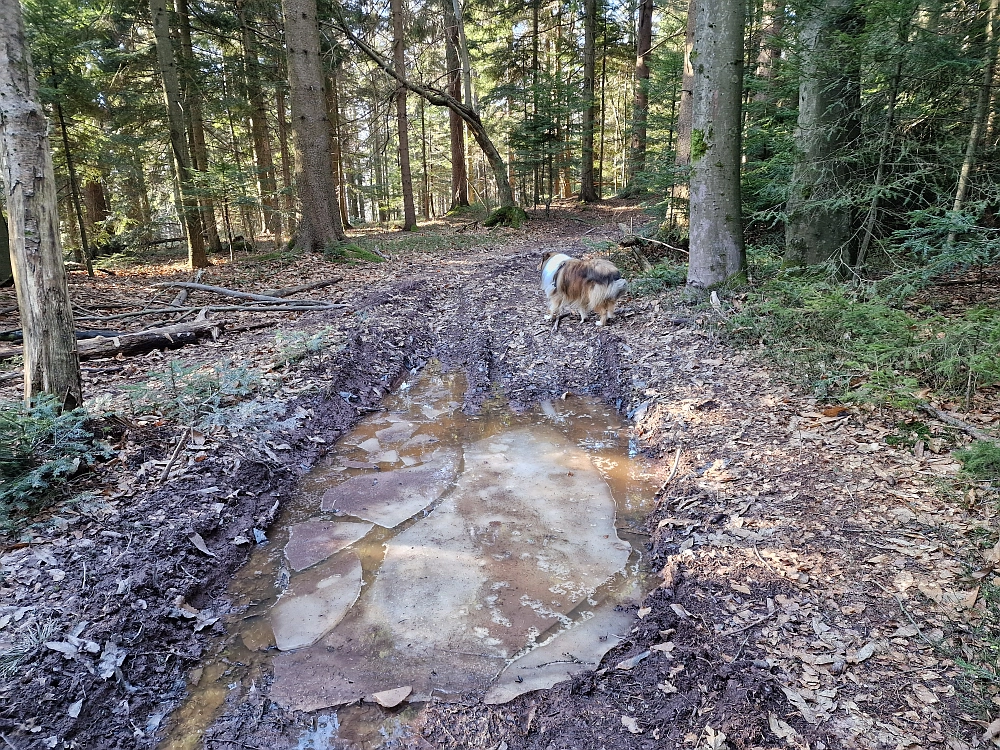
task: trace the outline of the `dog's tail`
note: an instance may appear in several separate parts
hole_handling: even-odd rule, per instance
[[[619,278],[609,283],[595,285],[590,291],[589,298],[589,305],[590,309],[596,309],[611,301],[615,301],[619,298],[626,292],[628,285],[625,279]]]

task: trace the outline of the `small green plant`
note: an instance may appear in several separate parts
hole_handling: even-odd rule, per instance
[[[338,340],[335,329],[327,326],[317,331],[303,331],[299,330],[285,331],[278,331],[275,337],[278,352],[275,359],[276,366],[285,366],[305,359],[335,345]]]
[[[125,387],[134,414],[156,414],[188,424],[193,424],[206,415],[237,402],[253,394],[260,384],[260,373],[246,366],[237,366],[226,360],[212,365],[187,364],[179,360],[171,360],[166,371],[150,373],[146,383]]]
[[[687,265],[668,262],[664,262],[654,266],[653,268],[638,275],[630,281],[630,290],[633,295],[640,296],[657,294],[668,288],[685,285],[687,275]]]
[[[888,445],[895,446],[900,446],[911,448],[919,441],[928,442],[932,437],[929,426],[923,422],[915,420],[897,421],[895,432],[886,436],[885,441]]]
[[[0,679],[8,680],[16,675],[18,666],[29,656],[46,642],[55,639],[57,631],[56,625],[50,622],[43,623],[29,622],[18,631],[12,643],[0,652]]]
[[[88,412],[82,408],[67,412],[61,412],[58,399],[44,394],[27,410],[21,403],[0,403],[0,529],[12,529],[25,517],[39,510],[54,499],[54,490],[77,472],[82,465],[90,466],[100,458],[109,458],[113,453],[109,447],[94,440],[94,435],[87,428]]]
[[[962,463],[962,474],[974,480],[994,482],[1000,481],[1000,445],[991,441],[975,441],[966,448],[955,452],[955,457]]]

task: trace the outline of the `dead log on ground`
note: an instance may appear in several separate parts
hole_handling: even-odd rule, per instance
[[[222,327],[221,322],[204,320],[181,324],[113,337],[102,337],[78,341],[78,350],[80,359],[114,356],[119,353],[126,355],[140,354],[156,349],[172,349],[196,342],[209,335],[215,336]],[[20,355],[22,351],[21,347],[0,347],[0,361]]]

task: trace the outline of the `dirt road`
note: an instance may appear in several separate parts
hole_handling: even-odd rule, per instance
[[[498,394],[517,410],[566,393],[597,395],[633,420],[636,446],[654,460],[665,485],[646,526],[653,563],[662,580],[635,614],[633,630],[593,674],[500,705],[428,704],[407,734],[385,740],[384,747],[563,748],[758,747],[977,747],[982,733],[955,692],[963,674],[951,659],[980,616],[967,537],[980,525],[975,497],[964,507],[948,500],[938,485],[958,468],[946,453],[920,456],[886,444],[893,418],[862,409],[830,409],[785,385],[753,359],[720,343],[716,313],[684,306],[670,295],[630,299],[607,330],[567,319],[556,333],[546,324],[536,267],[543,248],[583,254],[582,223],[602,224],[589,239],[613,239],[632,208],[615,204],[593,211],[532,222],[526,232],[483,233],[476,247],[459,251],[399,251],[378,267],[336,269],[344,278],[333,297],[351,311],[273,320],[288,335],[276,346],[273,328],[233,334],[181,356],[205,363],[229,358],[262,370],[254,414],[259,441],[240,439],[231,425],[199,435],[148,408],[105,428],[119,455],[80,481],[86,500],[57,508],[0,557],[0,740],[10,747],[140,748],[156,746],[203,652],[225,632],[225,586],[307,468],[406,375],[434,359],[467,375],[466,410]],[[268,699],[268,674],[262,674],[229,697],[204,739],[204,747],[290,747],[313,718],[283,711]],[[95,365],[88,391],[118,394],[164,360]],[[285,367],[272,364],[286,354],[292,330],[322,337],[324,347]],[[273,278],[241,280],[247,290],[268,288]],[[106,280],[140,289],[148,278]],[[309,259],[309,273],[333,273]]]

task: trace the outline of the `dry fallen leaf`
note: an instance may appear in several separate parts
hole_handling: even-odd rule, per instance
[[[640,607],[637,612],[638,619],[642,619],[652,611],[651,607]]]
[[[208,548],[204,540],[199,533],[195,532],[188,538],[196,548],[203,553],[211,557],[216,557],[215,553],[211,552]]]
[[[642,730],[638,726],[637,720],[635,718],[623,715],[621,718],[622,725],[632,734],[641,734]]]
[[[939,700],[935,694],[923,684],[914,684],[913,690],[917,697],[925,704],[931,704],[939,702]]]
[[[616,665],[616,669],[621,670],[629,670],[633,668],[646,658],[650,656],[651,652],[648,650],[620,662]]]
[[[752,592],[749,586],[745,585],[746,584],[731,583],[731,588],[736,591],[745,595],[751,595]]]

